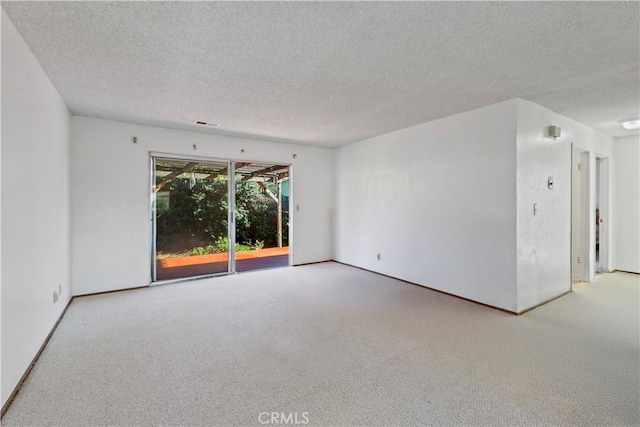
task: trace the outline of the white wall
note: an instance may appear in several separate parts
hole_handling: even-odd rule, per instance
[[[1,399],[5,402],[37,352],[70,298],[69,162],[69,126],[70,116],[67,108],[6,14],[2,11],[1,49],[2,53],[2,142],[1,191],[2,207],[1,230],[2,237],[1,306],[1,368],[2,372]],[[62,297],[53,304],[53,292],[62,286]]]
[[[343,146],[335,150],[335,260],[388,275],[473,300],[512,311],[516,311],[516,100],[511,100]],[[381,261],[376,260],[376,253],[381,253]]]
[[[151,229],[149,203],[150,177],[149,152],[292,164],[292,203],[299,206],[299,211],[292,210],[293,233],[292,244],[293,264],[299,264],[332,259],[332,155],[329,149],[261,141],[197,132],[182,131],[83,117],[73,117],[71,124],[72,156],[72,231],[73,253],[72,275],[75,295],[148,285],[150,281],[151,255]],[[132,144],[132,136],[137,136],[138,144]]]
[[[572,131],[564,125],[562,129],[563,135],[556,140],[546,137],[546,128],[550,125],[561,125],[556,114],[536,104],[518,99],[517,176],[517,215],[518,311],[522,311],[569,291],[571,287],[571,267],[570,262],[571,240],[571,160],[572,148],[569,140]],[[553,190],[548,188],[549,177],[553,178]],[[537,214],[534,216],[534,203],[537,207]]]
[[[614,240],[614,251],[615,255],[614,268],[620,270],[640,273],[640,136],[635,136],[616,139],[613,144],[614,148],[615,166],[613,170],[614,202],[615,219],[613,232]]]
[[[518,204],[518,311],[522,311],[569,291],[571,286],[571,144],[588,152],[590,170],[589,181],[589,224],[595,224],[595,154],[607,156],[612,160],[612,141],[611,137],[532,102],[518,99]],[[590,266],[595,266],[595,227],[590,227],[588,232]],[[556,140],[546,138],[546,131],[549,125],[561,126],[562,136]],[[554,177],[554,190],[548,190],[547,182],[549,176]],[[533,216],[533,203],[537,203],[539,208],[538,215]]]

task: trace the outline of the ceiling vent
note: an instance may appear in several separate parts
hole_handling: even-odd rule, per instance
[[[194,124],[202,126],[206,126],[210,127],[217,128],[221,125],[217,123],[211,123],[203,121],[194,121]]]

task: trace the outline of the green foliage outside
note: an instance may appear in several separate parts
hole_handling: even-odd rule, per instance
[[[196,247],[187,252],[187,255],[202,255],[216,253],[223,253],[228,251],[229,246],[228,237],[219,237],[215,244],[202,247],[203,246]],[[235,251],[247,251],[257,249],[257,247],[235,243]]]
[[[157,195],[156,207],[157,215],[157,250],[162,257],[206,254],[226,252],[228,248],[227,230],[228,220],[227,180],[218,179],[212,180],[197,180],[193,186],[187,178],[176,178],[163,187]],[[238,180],[236,186],[236,251],[250,250],[277,246],[277,203],[265,193],[256,182],[243,182]],[[288,204],[283,202],[283,245],[288,247]]]

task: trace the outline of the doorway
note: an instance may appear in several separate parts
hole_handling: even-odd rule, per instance
[[[152,156],[152,258],[152,282],[163,282],[218,275],[290,265],[289,248],[289,227],[290,165],[268,164],[253,162],[236,162],[225,160],[180,159]]]
[[[578,149],[574,147],[572,151],[571,198],[571,272],[572,282],[589,281],[589,227],[591,224],[589,220],[589,153]]]
[[[595,269],[596,273],[609,272],[609,219],[609,159],[603,156],[596,155],[596,177],[595,232]]]

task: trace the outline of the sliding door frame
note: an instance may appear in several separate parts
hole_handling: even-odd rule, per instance
[[[235,188],[235,161],[231,160],[228,160],[228,202],[229,206],[228,211],[228,239],[229,245],[228,270],[228,274],[236,274],[235,257],[236,230],[235,219],[235,209],[236,205]]]
[[[156,236],[157,232],[156,215],[156,197],[155,186],[156,174],[155,170],[156,162],[156,156],[150,154],[150,166],[149,189],[149,219],[151,223],[151,229],[150,242],[151,246],[150,257],[151,268],[150,285],[156,284],[157,265],[156,254]]]
[[[261,160],[254,161],[245,159],[227,159],[203,156],[185,155],[151,151],[149,155],[150,162],[149,195],[149,209],[151,225],[150,230],[151,255],[150,286],[154,286],[188,281],[237,273],[235,260],[236,227],[235,222],[236,188],[235,166],[236,162],[243,162],[275,164],[287,166],[289,170],[289,182],[290,190],[288,204],[289,219],[288,232],[288,267],[293,266],[293,237],[292,233],[295,213],[291,208],[295,206],[293,198],[293,164],[284,162],[272,162]],[[187,161],[191,160],[216,163],[227,163],[228,171],[228,213],[228,225],[227,229],[229,246],[228,259],[228,268],[227,272],[209,274],[176,279],[157,280],[156,251],[157,230],[156,211],[155,176],[156,158]]]
[[[234,199],[231,198],[231,190],[234,181],[232,173],[234,173],[233,162],[227,159],[214,158],[199,156],[189,156],[166,153],[150,152],[150,165],[151,169],[150,190],[150,216],[152,224],[151,227],[151,269],[150,286],[162,285],[212,277],[228,275],[232,273],[232,260],[235,250],[235,244],[229,244],[229,249],[227,253],[227,272],[213,273],[174,279],[161,280],[157,280],[157,267],[156,250],[157,232],[155,178],[156,174],[156,158],[172,160],[190,161],[188,160],[199,161],[203,163],[223,163],[227,165],[227,194],[228,202],[227,233],[228,241],[231,242],[232,234],[232,230],[235,230],[235,224],[232,228],[231,220],[235,208]]]

